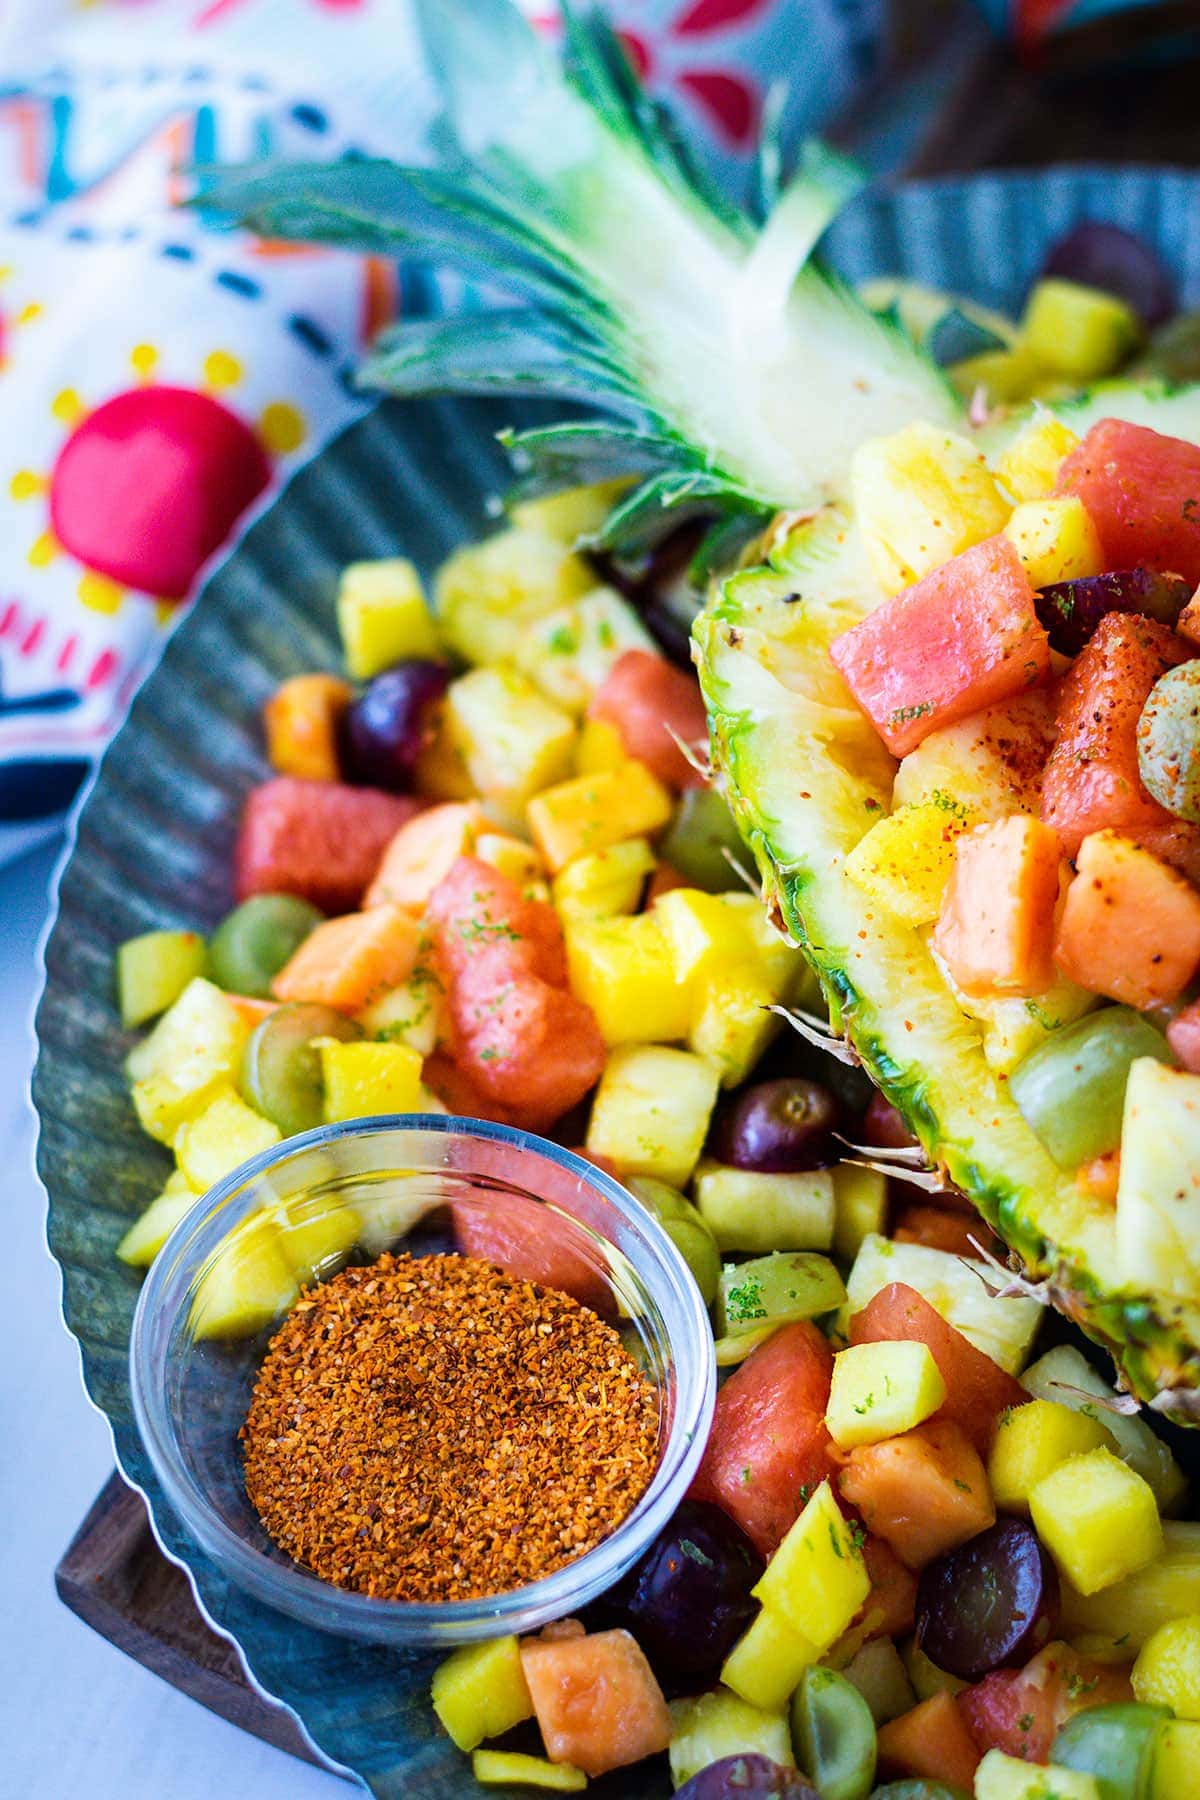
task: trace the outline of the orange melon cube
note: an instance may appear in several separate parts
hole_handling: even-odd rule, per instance
[[[994,1524],[996,1513],[984,1465],[965,1433],[950,1420],[932,1420],[911,1431],[873,1444],[855,1446],[838,1481],[842,1497],[859,1511],[868,1530],[885,1540],[909,1568],[918,1569]]]
[[[337,781],[340,773],[337,744],[338,725],[351,699],[351,688],[345,680],[328,673],[301,674],[284,681],[262,708],[268,761],[278,773],[312,780]]]
[[[941,1691],[880,1728],[878,1736],[879,1775],[886,1780],[912,1778],[945,1783],[968,1794],[973,1791],[975,1772],[982,1757],[951,1694]]]
[[[429,808],[401,826],[386,847],[375,876],[362,902],[367,909],[385,905],[399,906],[420,913],[459,857],[472,854],[478,835],[489,826],[479,802],[450,802]]]
[[[275,978],[272,989],[279,1000],[322,1003],[347,1012],[357,1012],[375,996],[401,982],[413,971],[421,935],[418,919],[397,906],[382,906],[325,921],[317,926]]]
[[[1064,976],[1095,992],[1138,1008],[1173,1001],[1184,990],[1200,966],[1200,894],[1187,880],[1147,850],[1117,832],[1102,830],[1085,837],[1077,856],[1077,873],[1068,888],[1056,935],[1055,958]]]
[[[932,939],[957,986],[970,997],[1002,993],[1032,997],[1044,993],[1054,982],[1053,947],[1055,909],[1059,891],[1059,850],[1056,832],[1036,818],[1021,813],[976,827],[956,840],[954,863]]]
[[[627,1631],[617,1629],[567,1638],[525,1640],[521,1645],[521,1661],[549,1760],[574,1765],[593,1777],[637,1762],[669,1747],[673,1726],[663,1693],[641,1648]]]

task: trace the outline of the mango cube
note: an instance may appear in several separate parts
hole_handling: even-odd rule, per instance
[[[1048,371],[1074,381],[1090,381],[1114,372],[1137,347],[1143,333],[1137,316],[1125,302],[1106,292],[1057,277],[1040,280],[1030,294],[1024,315],[1022,341]]]
[[[989,1479],[998,1510],[1029,1516],[1029,1495],[1042,1479],[1070,1457],[1100,1448],[1114,1448],[1113,1438],[1096,1414],[1073,1409],[1053,1401],[1033,1399],[1029,1403],[1011,1408],[1000,1417],[988,1464]]]
[[[1101,1791],[1096,1775],[1055,1765],[1037,1766],[994,1749],[986,1752],[975,1774],[975,1800],[1101,1800]]]
[[[202,1111],[183,1125],[178,1133],[175,1146],[178,1163],[188,1182],[199,1193],[205,1192],[243,1163],[282,1141],[278,1127],[251,1108],[231,1086],[220,1088]]]
[[[694,984],[691,1023],[687,1036],[688,1048],[714,1063],[723,1087],[736,1087],[746,1079],[781,1028],[783,1019],[771,1009],[782,998],[778,986],[769,979],[760,964],[735,963],[703,973]]]
[[[276,771],[303,779],[331,781],[339,780],[338,726],[353,694],[348,683],[335,675],[315,672],[286,679],[263,706],[263,720],[268,761]]]
[[[582,855],[567,863],[554,878],[552,888],[554,904],[564,920],[595,920],[631,914],[637,910],[646,880],[655,867],[655,856],[646,837],[633,837],[593,853]]]
[[[718,1090],[717,1074],[705,1060],[685,1051],[657,1046],[625,1045],[612,1051],[596,1092],[587,1137],[588,1151],[608,1158],[623,1174],[651,1176],[681,1189],[689,1181],[706,1138]]]
[[[841,1163],[833,1169],[835,1217],[833,1247],[838,1257],[852,1264],[865,1239],[872,1234],[879,1235],[885,1232],[888,1209],[887,1177],[879,1171],[850,1163]]]
[[[930,799],[900,807],[896,812],[877,821],[847,856],[844,869],[858,888],[906,923],[914,926],[931,923],[937,917],[954,865],[956,841],[974,822],[966,806],[939,789]]]
[[[523,1670],[517,1636],[511,1635],[457,1649],[436,1668],[432,1684],[432,1709],[459,1750],[470,1751],[487,1738],[498,1737],[533,1716],[533,1704]]]
[[[131,1029],[164,1012],[176,1002],[192,980],[202,974],[206,959],[206,941],[196,932],[184,930],[160,930],[142,934],[121,944],[117,953],[117,986],[123,1028]]]
[[[1151,1777],[1150,1800],[1195,1800],[1200,1791],[1196,1775],[1200,1768],[1200,1723],[1180,1720],[1165,1720],[1156,1739]]]
[[[694,1192],[695,1203],[723,1252],[769,1253],[773,1251],[829,1250],[833,1240],[835,1204],[833,1175],[829,1169],[772,1173],[740,1169],[705,1160],[697,1168]]]
[[[692,1017],[688,987],[677,979],[664,936],[653,913],[593,920],[569,920],[565,931],[571,992],[591,1007],[607,1044],[678,1041],[686,1037]]]
[[[630,604],[614,589],[600,587],[535,622],[524,635],[515,655],[516,663],[552,701],[577,714],[582,714],[620,656],[630,648],[656,652],[656,645]]]
[[[558,1793],[577,1793],[587,1789],[588,1778],[585,1772],[571,1764],[551,1762],[543,1758],[522,1753],[476,1749],[472,1757],[472,1776],[482,1786],[517,1786]]]
[[[1131,1676],[1134,1693],[1140,1702],[1167,1706],[1180,1719],[1200,1721],[1200,1613],[1181,1616],[1159,1627],[1142,1647],[1134,1664]]]
[[[1108,1587],[1153,1561],[1163,1550],[1163,1531],[1154,1494],[1146,1481],[1104,1447],[1069,1458],[1039,1481],[1028,1496],[1033,1525],[1063,1574],[1075,1589],[1086,1596]]]
[[[999,458],[996,465],[996,474],[1001,483],[1017,502],[1037,500],[1053,493],[1062,463],[1080,443],[1078,435],[1049,411],[1043,411],[1027,424]]]
[[[724,1687],[692,1697],[671,1702],[672,1736],[668,1754],[673,1785],[678,1789],[700,1770],[729,1756],[761,1754],[785,1769],[796,1767],[789,1722],[782,1710],[767,1710],[754,1705]]]
[[[456,550],[439,569],[434,586],[437,623],[446,642],[466,663],[485,666],[515,659],[530,626],[566,603],[581,596],[597,585],[590,565],[555,538],[536,529],[514,528]]]
[[[1092,576],[1102,572],[1107,564],[1098,532],[1082,501],[1075,495],[1039,499],[1017,505],[1003,533],[1013,543],[1032,586],[1039,589],[1063,581]]]
[[[966,438],[919,421],[890,436],[868,441],[855,452],[851,465],[851,496],[874,570],[886,590],[892,594],[1002,529],[1009,511],[980,450]]]
[[[318,1040],[324,1086],[324,1109],[327,1122],[389,1114],[415,1113],[421,1110],[421,1085],[422,1057],[407,1044],[388,1041],[344,1041],[325,1038]]]
[[[198,1196],[181,1171],[176,1169],[168,1176],[162,1192],[150,1203],[121,1239],[115,1254],[132,1267],[148,1267],[174,1228],[192,1207]]]
[[[681,980],[692,981],[726,968],[733,963],[751,963],[760,967],[765,981],[781,996],[796,973],[805,967],[800,952],[785,941],[770,923],[759,900],[751,894],[731,893],[712,894],[697,888],[681,887],[660,896],[653,909],[671,948],[677,975]]]
[[[272,1323],[291,1306],[298,1294],[298,1283],[280,1247],[278,1233],[271,1218],[260,1214],[246,1219],[225,1238],[198,1282],[191,1313],[192,1330],[197,1339],[234,1339],[252,1335]]]
[[[594,773],[614,768],[629,760],[621,732],[610,721],[598,718],[588,718],[583,721],[576,746],[575,759],[576,772],[581,775]]]
[[[513,814],[519,813],[533,794],[566,776],[572,764],[575,726],[571,716],[545,699],[527,678],[514,669],[499,667],[474,669],[451,684],[444,703],[443,721],[449,743],[460,751],[467,774],[476,790]]]
[[[869,1594],[871,1583],[854,1532],[833,1496],[828,1480],[820,1484],[783,1540],[752,1593],[765,1605],[782,1615],[794,1630],[824,1651],[845,1630]]]
[[[821,1651],[780,1616],[765,1606],[730,1652],[721,1670],[721,1680],[729,1688],[751,1704],[769,1712],[781,1710],[799,1683],[804,1671],[819,1660]]]
[[[412,658],[433,659],[441,653],[437,628],[428,606],[419,573],[408,559],[393,558],[351,564],[343,571],[337,597],[337,619],[348,673],[354,680],[366,680],[400,660]]]
[[[947,1397],[946,1384],[927,1345],[922,1342],[874,1342],[851,1346],[835,1357],[831,1390],[826,1415],[826,1426],[837,1445],[844,1450],[912,1430],[938,1410]]]
[[[627,477],[619,477],[605,481],[572,487],[535,499],[517,502],[508,510],[512,525],[522,530],[534,531],[572,547],[582,539],[596,533],[605,522],[621,495],[630,485]]]
[[[643,763],[628,760],[614,768],[560,782],[530,800],[527,810],[528,828],[552,871],[558,872],[575,858],[604,849],[625,839],[650,836],[669,821],[673,807],[671,795]]]

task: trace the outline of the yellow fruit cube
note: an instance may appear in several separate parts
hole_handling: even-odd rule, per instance
[[[1093,1774],[1054,1765],[1037,1766],[994,1749],[985,1754],[975,1773],[975,1800],[1101,1800],[1101,1791],[1097,1778]]]
[[[117,982],[122,1024],[125,1029],[131,1029],[164,1012],[175,1003],[191,982],[202,973],[207,958],[204,938],[194,931],[159,930],[142,934],[121,944],[117,953]]]
[[[1009,404],[1026,400],[1032,395],[1044,374],[1043,367],[1025,346],[1015,345],[1009,348],[988,350],[950,365],[946,372],[963,399],[970,401],[978,389],[983,388],[990,405]]]
[[[677,1790],[701,1769],[727,1757],[759,1753],[783,1768],[796,1767],[789,1722],[782,1710],[764,1710],[723,1687],[697,1696],[671,1702],[672,1737],[668,1752],[672,1782]]]
[[[868,1235],[885,1233],[888,1209],[887,1178],[880,1171],[844,1162],[833,1169],[835,1217],[833,1247],[838,1257],[851,1264],[854,1260]]]
[[[440,567],[435,582],[435,602],[438,625],[448,645],[468,664],[487,665],[515,659],[531,624],[595,587],[595,575],[590,565],[555,538],[535,529],[513,528],[459,549]]]
[[[1141,1649],[1134,1664],[1131,1677],[1135,1695],[1140,1702],[1167,1706],[1179,1718],[1200,1722],[1200,1613],[1182,1616],[1159,1627]]]
[[[651,835],[667,824],[672,812],[671,794],[640,761],[628,760],[614,768],[560,782],[530,800],[527,811],[529,828],[551,870],[557,872],[582,855],[591,854],[623,840]]]
[[[870,1582],[863,1556],[852,1529],[833,1496],[828,1480],[820,1484],[782,1541],[752,1593],[766,1606],[780,1613],[795,1630],[823,1651],[845,1630],[869,1594]]]
[[[518,1786],[559,1793],[577,1793],[587,1789],[588,1777],[583,1770],[568,1763],[555,1763],[539,1757],[522,1753],[476,1749],[472,1757],[472,1775],[481,1786]]]
[[[598,531],[630,483],[627,477],[574,487],[532,500],[517,502],[508,510],[512,525],[522,530],[534,531],[572,547],[582,539]]]
[[[348,1206],[333,1203],[327,1198],[302,1196],[281,1203],[270,1211],[278,1230],[279,1247],[287,1264],[302,1285],[306,1285],[342,1261],[359,1240],[361,1225],[360,1215]]]
[[[1029,1516],[1029,1495],[1042,1479],[1070,1457],[1099,1448],[1114,1449],[1113,1437],[1100,1421],[1099,1412],[1077,1411],[1053,1401],[1034,1399],[1001,1414],[987,1468],[997,1509]]]
[[[1109,1586],[1153,1561],[1163,1550],[1163,1530],[1153,1492],[1144,1480],[1108,1450],[1101,1448],[1068,1458],[1038,1482],[1029,1495],[1030,1512],[1035,1529],[1066,1579],[1085,1597]]]
[[[963,1691],[968,1683],[938,1667],[925,1653],[914,1636],[903,1647],[903,1657],[904,1665],[918,1702],[927,1700],[939,1693],[946,1693],[952,1696]]]
[[[829,1169],[770,1173],[740,1169],[705,1160],[697,1169],[694,1193],[696,1204],[723,1252],[767,1253],[778,1250],[827,1250],[832,1246],[834,1225],[834,1183]]]
[[[1059,278],[1040,280],[1031,292],[1024,314],[1022,342],[1050,373],[1075,381],[1090,381],[1114,372],[1141,342],[1142,330],[1137,316],[1127,304],[1109,293]]]
[[[169,1147],[173,1147],[183,1125],[203,1111],[219,1091],[229,1085],[231,1071],[190,1072],[183,1084],[165,1075],[155,1075],[132,1085],[131,1098],[141,1128],[149,1136]]]
[[[553,878],[552,889],[554,902],[564,920],[595,920],[631,914],[637,910],[647,878],[655,866],[654,852],[646,838],[630,838],[601,850],[573,859]]]
[[[565,777],[572,764],[575,729],[571,716],[544,699],[527,677],[509,667],[477,668],[453,682],[447,692],[443,717],[449,741],[461,751],[465,768],[476,791],[517,814],[533,794]]]
[[[703,973],[693,985],[692,1016],[687,1042],[689,1049],[715,1063],[723,1087],[737,1087],[747,1078],[783,1025],[781,1017],[770,1009],[782,998],[778,988],[767,979],[760,965],[735,963]]]
[[[417,569],[408,559],[395,558],[350,564],[342,574],[337,597],[337,620],[348,673],[354,680],[366,680],[400,660],[412,658],[435,658],[441,653],[438,634]]]
[[[913,1429],[938,1410],[947,1398],[946,1384],[927,1345],[922,1342],[873,1342],[853,1345],[836,1355],[825,1423],[834,1442],[843,1449],[875,1442]]]
[[[692,1016],[689,989],[677,979],[665,939],[653,914],[590,920],[568,918],[565,924],[570,989],[592,1008],[607,1045],[633,1043],[670,1043],[686,1037]]]
[[[1179,1720],[1165,1720],[1155,1741],[1149,1800],[1200,1800],[1200,1724]]]
[[[969,830],[974,819],[966,806],[939,789],[929,799],[903,807],[876,822],[846,857],[845,870],[857,887],[898,918],[913,926],[930,923],[937,918],[954,863],[956,839]]]
[[[653,909],[669,942],[678,977],[688,982],[738,962],[760,965],[764,978],[780,996],[793,978],[805,966],[800,952],[786,942],[771,924],[760,901],[751,894],[729,893],[713,894],[694,888],[678,888],[661,895]]]
[[[150,1203],[121,1239],[116,1254],[122,1260],[133,1267],[148,1267],[174,1228],[188,1212],[198,1196],[181,1171],[176,1169],[168,1176],[162,1192]]]
[[[423,1058],[431,1054],[446,1032],[448,1015],[443,991],[432,969],[419,960],[411,975],[404,981],[381,994],[356,1015],[356,1021],[368,1036],[407,1046]]]
[[[1039,589],[1058,582],[1097,575],[1106,567],[1105,554],[1092,518],[1078,496],[1070,495],[1025,502],[1017,506],[1003,532],[1016,549],[1031,585]]]
[[[274,1323],[291,1306],[298,1295],[298,1283],[280,1247],[279,1236],[272,1219],[262,1214],[250,1217],[228,1234],[198,1283],[191,1311],[191,1326],[196,1339],[231,1339],[249,1336]]]
[[[234,1078],[250,1028],[229,997],[206,978],[193,979],[151,1032],[126,1058],[125,1070],[131,1082],[139,1083],[160,1075],[169,1078],[181,1093],[203,1085],[215,1076]]]
[[[717,1074],[706,1060],[685,1051],[656,1046],[626,1045],[612,1051],[596,1092],[587,1137],[588,1151],[609,1158],[623,1174],[651,1176],[681,1189],[689,1181],[706,1138],[718,1090]]]
[[[608,720],[599,718],[583,720],[576,746],[575,765],[578,774],[583,775],[614,769],[629,760],[621,732]]]
[[[1078,435],[1049,411],[1040,411],[1023,429],[996,462],[996,473],[999,481],[1017,502],[1036,500],[1053,493],[1062,463],[1080,443]]]
[[[406,1043],[383,1041],[343,1041],[325,1038],[318,1040],[324,1086],[324,1111],[327,1122],[382,1115],[420,1112],[422,1057]]]
[[[419,794],[437,802],[459,802],[472,800],[476,793],[467,765],[465,752],[459,743],[451,738],[443,710],[439,708],[435,716],[435,723],[432,737],[419,754],[414,773],[414,787]]]
[[[920,421],[892,435],[867,442],[854,455],[851,466],[851,497],[875,573],[889,594],[898,591],[1002,528],[1009,511],[980,450],[966,438]]]
[[[483,832],[476,841],[474,855],[513,881],[530,897],[535,897],[529,890],[537,889],[537,897],[542,897],[546,871],[544,863],[536,848],[522,839],[510,834],[495,832]]]
[[[432,1684],[432,1709],[459,1750],[470,1751],[487,1738],[498,1737],[533,1716],[533,1704],[522,1668],[518,1637],[510,1635],[457,1649],[436,1668]]]
[[[1118,1643],[1128,1656],[1142,1647],[1160,1627],[1182,1616],[1200,1612],[1200,1522],[1167,1520],[1164,1525],[1164,1549],[1161,1555],[1113,1586],[1086,1597],[1070,1586],[1063,1589],[1063,1632],[1073,1639],[1082,1633]]]
[[[245,1103],[231,1085],[218,1090],[203,1111],[185,1123],[177,1135],[175,1147],[179,1165],[190,1185],[202,1194],[243,1163],[281,1141],[279,1129]]]
[[[721,1682],[751,1704],[769,1712],[781,1711],[799,1683],[804,1671],[820,1659],[821,1651],[772,1609],[764,1607],[730,1652],[721,1670]]]
[[[517,664],[548,698],[575,714],[583,713],[621,655],[632,648],[656,653],[656,645],[630,604],[616,591],[607,587],[597,587],[591,592],[535,622],[524,635],[514,657]]]

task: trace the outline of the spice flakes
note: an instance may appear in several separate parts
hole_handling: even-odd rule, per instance
[[[650,1483],[657,1461],[658,1396],[611,1326],[566,1294],[514,1278],[480,1260],[455,1254],[414,1258],[385,1255],[367,1267],[351,1267],[303,1294],[268,1347],[243,1429],[246,1490],[272,1540],[298,1562],[333,1584],[375,1597],[414,1601],[459,1600],[502,1593],[559,1569],[602,1542],[624,1520]]]

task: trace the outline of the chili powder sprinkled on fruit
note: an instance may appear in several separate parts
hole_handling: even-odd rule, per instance
[[[420,1601],[458,1600],[500,1593],[549,1574],[600,1544],[626,1518],[653,1478],[658,1450],[658,1395],[612,1327],[572,1297],[508,1275],[471,1256],[383,1256],[369,1266],[353,1266],[303,1294],[269,1344],[242,1432],[247,1492],[272,1540],[298,1562],[333,1584],[375,1597]]]

